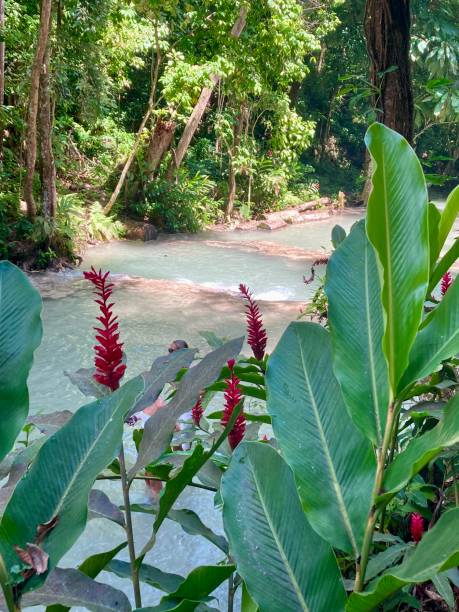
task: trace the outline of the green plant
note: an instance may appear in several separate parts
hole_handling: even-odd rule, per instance
[[[327,268],[328,330],[315,323],[296,322],[289,326],[269,360],[266,377],[268,408],[280,453],[257,442],[244,442],[237,448],[222,483],[225,528],[236,565],[251,597],[261,611],[296,610],[364,612],[377,608],[407,586],[432,580],[435,586],[444,579],[443,571],[456,566],[459,556],[459,509],[435,478],[424,471],[429,464],[442,467],[447,459],[457,462],[455,447],[459,442],[459,404],[457,396],[442,402],[443,419],[434,418],[425,429],[414,427],[410,407],[434,389],[438,369],[446,370],[459,349],[459,280],[455,280],[440,303],[424,317],[424,308],[443,262],[440,253],[459,210],[459,188],[452,193],[443,214],[429,205],[423,172],[413,151],[402,137],[380,124],[373,124],[365,138],[374,162],[373,186],[366,223],[358,222],[332,255]],[[391,541],[398,516],[389,505],[392,500],[412,505],[415,482],[424,487],[425,493],[417,497],[418,508],[432,521],[421,542],[399,550],[379,543]],[[434,514],[429,506],[428,488],[439,493],[440,501]],[[351,595],[346,595],[342,578],[352,581]],[[403,556],[402,564],[391,567]]]

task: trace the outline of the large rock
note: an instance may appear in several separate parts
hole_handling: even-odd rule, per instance
[[[287,226],[287,222],[280,218],[268,220],[261,221],[258,225],[258,229],[267,230],[274,230],[282,228]]]
[[[126,233],[126,239],[131,240],[136,240],[147,241],[156,240],[158,236],[158,231],[154,225],[148,223],[136,222],[131,222],[126,224],[127,228]]]

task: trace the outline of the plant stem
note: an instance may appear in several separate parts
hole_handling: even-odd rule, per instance
[[[398,422],[396,419],[397,405],[392,401],[388,409],[386,424],[383,443],[378,455],[377,466],[375,481],[372,497],[372,505],[369,514],[367,524],[364,535],[360,557],[357,561],[356,566],[356,575],[354,591],[360,593],[363,589],[366,569],[368,562],[378,510],[376,506],[376,500],[381,491],[383,481],[386,458],[387,453],[392,440],[394,424]]]
[[[235,593],[234,584],[234,574],[231,574],[229,578],[228,579],[228,607],[227,611],[229,612],[233,612],[234,610],[234,597]]]
[[[2,556],[0,554],[0,580],[1,586],[4,596],[5,602],[8,608],[8,612],[15,612],[20,610],[20,605],[15,603],[14,598],[13,591],[10,583],[9,582],[10,579]]]
[[[456,507],[459,507],[459,491],[458,480],[456,472],[455,463],[455,458],[453,457],[451,464],[452,471],[453,477],[453,482],[455,499],[455,503]]]
[[[131,569],[131,577],[133,586],[136,609],[142,607],[139,575],[138,568],[136,564],[136,558],[134,538],[129,492],[130,485],[127,478],[125,459],[124,451],[124,447],[122,446],[119,456],[120,470],[124,504],[126,516],[126,528]]]
[[[164,482],[168,483],[168,480],[156,477],[150,476],[136,476],[131,480],[155,481]],[[209,486],[198,483],[188,483],[188,487],[189,486],[210,491],[215,492],[219,490],[214,487]],[[105,476],[98,476],[96,480],[119,480],[122,478],[117,475],[109,475]]]

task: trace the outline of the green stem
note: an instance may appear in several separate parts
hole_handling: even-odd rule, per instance
[[[6,604],[8,608],[8,612],[15,612],[20,611],[20,605],[15,603],[14,598],[12,587],[11,588],[8,572],[4,563],[3,557],[0,554],[0,581]]]
[[[456,472],[455,463],[455,458],[453,457],[451,464],[452,471],[453,477],[454,492],[455,498],[455,503],[456,507],[459,507],[459,491],[458,480]]]
[[[394,426],[397,422],[396,416],[397,410],[396,404],[393,401],[389,406],[384,436],[383,443],[378,455],[377,467],[373,492],[372,497],[372,503],[367,522],[360,556],[356,564],[356,575],[354,591],[359,592],[363,591],[366,570],[368,562],[378,510],[376,506],[376,499],[381,492],[387,453],[392,440]]]
[[[162,479],[157,477],[151,476],[137,476],[131,480],[155,481],[168,483],[168,479]],[[188,483],[187,487],[188,486],[214,492],[217,492],[217,488],[205,485],[198,483]],[[104,476],[98,476],[96,480],[120,480],[122,476],[114,475],[108,475]]]
[[[234,612],[234,597],[235,593],[234,582],[234,574],[230,574],[232,575],[228,578],[228,609],[227,607],[228,612]]]
[[[124,505],[126,516],[126,529],[131,570],[131,576],[133,587],[136,608],[142,608],[141,597],[139,571],[136,561],[136,556],[134,538],[129,492],[130,485],[127,478],[124,450],[123,445],[119,455],[121,482],[122,486]]]

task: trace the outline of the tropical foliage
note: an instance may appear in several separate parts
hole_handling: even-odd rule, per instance
[[[81,605],[91,610],[212,610],[212,592],[227,580],[230,610],[237,590],[242,591],[242,609],[275,612],[283,610],[342,611],[417,609],[431,591],[453,609],[459,556],[459,488],[457,480],[459,432],[457,377],[459,280],[444,276],[440,294],[436,288],[451,254],[443,249],[459,209],[459,189],[453,190],[442,213],[428,202],[425,179],[414,151],[401,136],[377,122],[368,129],[366,143],[374,161],[373,186],[366,220],[357,222],[346,237],[339,228],[333,231],[335,250],[327,266],[325,292],[327,303],[326,325],[298,320],[288,327],[271,356],[266,353],[267,335],[259,308],[245,284],[240,286],[241,302],[245,308],[251,357],[240,357],[243,338],[224,342],[208,331],[205,335],[214,350],[195,363],[196,350],[183,348],[155,360],[148,371],[124,383],[126,366],[116,313],[116,288],[107,272],[89,270],[84,276],[95,288],[98,309],[94,367],[66,373],[83,395],[95,399],[71,414],[59,412],[35,420],[40,429],[30,438],[34,416],[28,416],[27,377],[41,336],[40,297],[22,272],[6,261],[0,264],[2,305],[0,321],[1,375],[1,474],[6,480],[0,499],[0,576],[4,597],[3,609],[14,612],[28,606],[44,605],[55,611]],[[187,577],[164,572],[144,561],[167,517],[188,532],[205,538],[221,552],[221,564],[197,566]],[[63,557],[95,515],[122,525],[127,538],[120,545],[88,558],[74,570],[58,567]],[[216,534],[192,511],[173,507],[178,497],[188,485],[212,491],[223,512],[226,537]],[[130,501],[131,484],[138,478],[164,483],[156,504],[135,504]],[[132,580],[133,600],[112,586],[95,580],[102,569]],[[151,514],[151,536],[140,549],[133,531],[134,513]],[[93,484],[104,477],[119,481],[124,497],[120,508]],[[166,405],[152,414],[142,429],[135,427],[136,413],[151,405],[166,388]],[[158,606],[142,609],[142,583],[153,585],[164,593]],[[131,427],[138,454],[134,465],[126,465],[122,430]],[[177,420],[191,410],[188,428],[174,433]],[[222,392],[223,409],[215,411],[211,399]],[[115,558],[126,547],[130,562]]]

